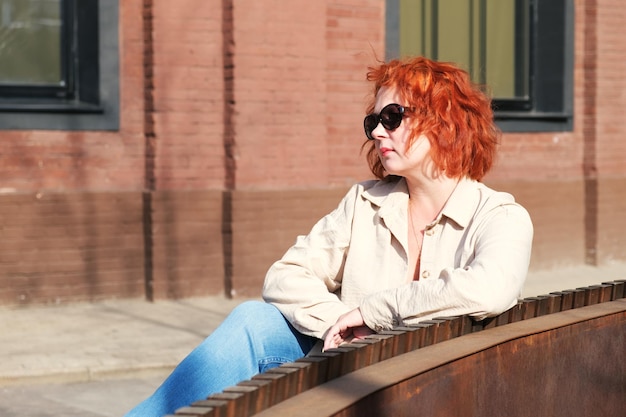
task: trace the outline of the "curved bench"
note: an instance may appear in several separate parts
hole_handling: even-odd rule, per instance
[[[476,323],[468,317],[443,317],[373,335],[365,340],[282,365],[177,411],[176,416],[316,416],[456,416],[474,415],[487,416],[624,416],[626,409],[626,304],[625,279],[526,299],[499,316]]]

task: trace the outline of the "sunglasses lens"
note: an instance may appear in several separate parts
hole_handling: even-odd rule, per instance
[[[366,116],[364,120],[364,128],[366,135],[368,139],[372,140],[373,138],[371,134],[374,129],[375,129],[379,122],[379,120],[378,115],[374,114],[369,114],[371,115]]]
[[[397,104],[389,104],[383,108],[379,114],[372,113],[366,116],[364,120],[364,128],[367,138],[371,140],[374,139],[372,135],[373,130],[381,123],[386,130],[394,130],[398,128],[402,121],[404,111],[404,107]]]
[[[397,129],[400,125],[402,120],[403,114],[403,108],[398,105],[388,105],[381,111],[380,116],[381,122],[386,130],[393,130]]]

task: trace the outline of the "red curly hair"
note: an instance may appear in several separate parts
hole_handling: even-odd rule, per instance
[[[445,171],[446,175],[453,178],[467,177],[477,180],[482,179],[492,166],[501,132],[494,123],[490,100],[470,79],[468,73],[450,63],[436,62],[423,57],[416,57],[404,60],[393,60],[375,67],[370,67],[366,79],[374,83],[373,97],[367,108],[367,114],[373,112],[377,93],[382,87],[395,88],[404,102],[398,103],[406,107],[408,117],[402,122],[409,122],[412,134],[407,144],[407,150],[422,133],[429,139],[431,146],[431,157],[438,168]],[[367,149],[367,160],[371,171],[377,178],[382,179],[387,175],[375,149],[375,141],[367,140],[362,147]]]

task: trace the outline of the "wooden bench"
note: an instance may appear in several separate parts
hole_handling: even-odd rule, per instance
[[[363,340],[284,364],[195,403],[177,410],[176,416],[236,417],[251,416],[396,416],[401,415],[456,416],[474,415],[489,416],[578,416],[595,415],[623,417],[626,413],[626,279],[527,298],[498,316],[477,322],[466,316],[438,318],[424,321],[414,326],[399,327],[373,335]]]

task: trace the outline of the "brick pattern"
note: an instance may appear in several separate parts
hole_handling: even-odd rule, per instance
[[[181,192],[161,191],[153,194],[152,205],[152,221],[153,241],[151,254],[153,258],[151,264],[153,268],[152,281],[152,291],[155,299],[176,298],[222,294],[224,290],[224,272],[223,251],[221,235],[222,227],[222,191],[185,191]]]
[[[308,189],[310,190],[246,191],[236,191],[233,196],[233,237],[232,256],[235,261],[232,276],[232,295],[258,296],[267,270],[273,262],[280,258],[289,247],[294,244],[297,236],[307,234],[317,220],[337,206],[347,189],[324,190],[320,189]]]
[[[362,122],[368,102],[372,97],[371,85],[366,82],[367,67],[375,65],[377,61],[384,58],[384,25],[371,25],[366,22],[384,22],[385,2],[375,1],[356,1],[328,2],[326,35],[327,57],[327,101],[325,122],[326,126],[329,172],[328,182],[320,185],[344,186],[372,177],[365,161],[364,154],[360,150],[365,138],[362,127]]]
[[[600,180],[598,186],[599,190],[598,209],[598,230],[600,231],[597,244],[598,255],[598,259],[605,263],[624,261],[626,244],[626,181],[621,178],[612,178]]]
[[[308,187],[326,182],[328,177],[327,146],[324,118],[326,113],[325,104],[326,81],[325,76],[325,8],[322,3],[303,0],[285,1],[270,0],[262,2],[235,2],[233,13],[236,51],[234,59],[234,95],[236,114],[235,122],[237,171],[237,188],[247,189],[257,187],[265,188]]]
[[[251,295],[260,285],[267,267],[301,234],[332,207],[350,184],[371,177],[359,148],[364,141],[361,124],[369,92],[365,79],[366,68],[384,57],[384,2],[373,0],[312,1],[244,0],[120,0],[120,131],[114,132],[3,131],[0,140],[0,250],[0,303],[41,302],[142,295],[144,274],[156,299],[222,292]],[[497,164],[485,180],[513,193],[530,211],[537,227],[531,268],[624,260],[624,207],[626,144],[622,117],[626,44],[619,29],[626,23],[626,9],[620,0],[575,0],[574,127],[572,132],[504,134]]]
[[[533,268],[548,268],[579,264],[585,255],[585,231],[584,226],[585,218],[584,208],[579,202],[583,199],[584,191],[584,185],[582,181],[552,181],[539,184],[534,182],[518,181],[513,182],[499,181],[486,181],[487,185],[497,190],[508,192],[514,195],[517,201],[527,209],[533,222],[534,234],[531,262]]]
[[[186,190],[221,189],[224,180],[223,111],[224,93],[221,9],[222,2],[215,0],[183,0],[174,2],[162,1],[153,1],[154,49],[154,114],[156,145],[156,187],[161,190]]]
[[[597,49],[595,53],[597,73],[595,78],[597,86],[596,107],[596,118],[597,140],[595,152],[597,160],[598,174],[603,177],[623,177],[625,172],[626,150],[626,143],[624,136],[623,110],[626,105],[626,81],[623,76],[626,71],[626,39],[619,35],[618,28],[623,27],[626,17],[626,10],[622,2],[605,0],[597,0],[597,28],[596,41]]]
[[[135,193],[112,192],[108,193],[32,193],[0,196],[0,217],[0,304],[55,303],[82,300],[93,300],[115,297],[138,297],[143,295],[143,239],[140,196]]]

